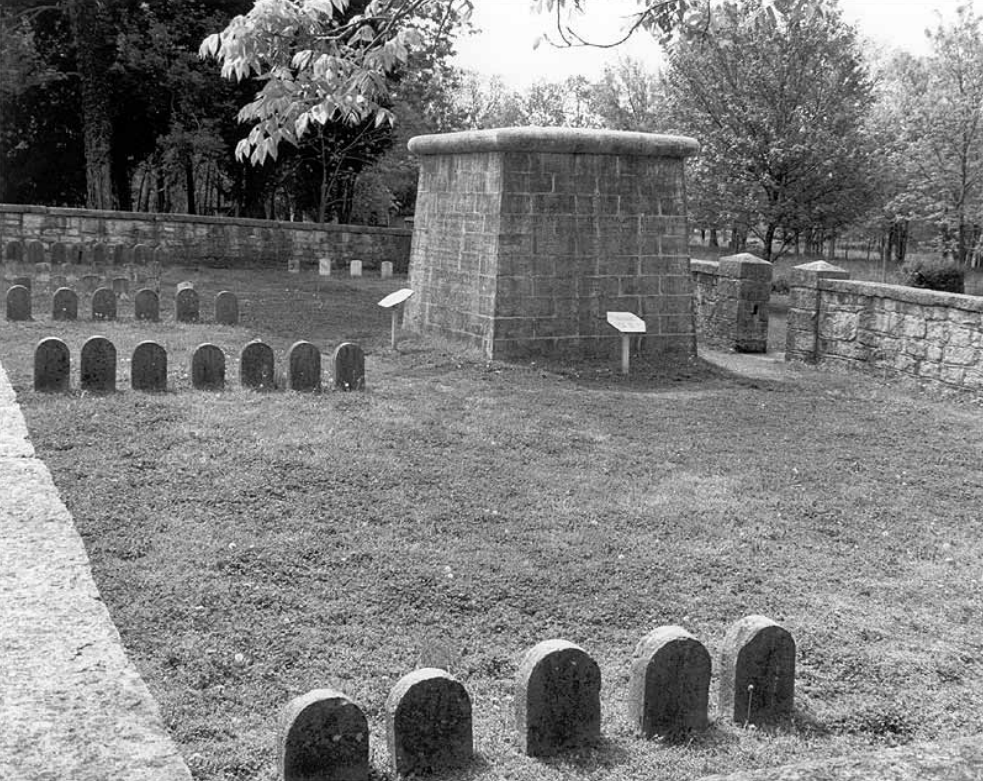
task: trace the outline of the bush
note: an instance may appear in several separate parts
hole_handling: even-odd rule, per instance
[[[907,263],[902,267],[903,283],[909,286],[954,293],[964,293],[965,287],[965,269],[954,262],[946,260],[934,259],[930,260],[918,260]]]

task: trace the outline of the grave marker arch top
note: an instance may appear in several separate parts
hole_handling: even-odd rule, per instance
[[[577,357],[617,355],[620,338],[605,325],[605,311],[633,311],[652,325],[640,346],[644,352],[695,354],[683,161],[699,149],[696,141],[687,137],[563,128],[507,128],[415,137],[408,144],[421,163],[408,286],[418,292],[407,304],[404,322],[409,327],[463,338],[482,348],[487,358],[519,358],[531,355]]]

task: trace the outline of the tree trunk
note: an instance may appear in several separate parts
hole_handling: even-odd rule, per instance
[[[769,223],[763,240],[763,245],[764,260],[771,262],[772,260],[772,249],[777,227],[776,223]]]
[[[111,97],[107,75],[113,59],[112,32],[102,4],[94,0],[78,0],[70,6],[70,17],[77,48],[81,93],[84,152],[86,165],[86,207],[94,209],[112,209],[117,205],[113,195]]]
[[[190,153],[185,157],[184,164],[185,181],[187,194],[187,213],[193,215],[197,214],[195,187],[194,169],[192,156]]]
[[[719,248],[719,241],[718,232],[715,227],[710,229],[709,238],[709,246],[715,248]]]

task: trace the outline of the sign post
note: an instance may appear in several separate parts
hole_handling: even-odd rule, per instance
[[[618,330],[622,336],[622,375],[628,376],[630,368],[630,341],[632,334],[646,333],[646,323],[631,312],[607,312],[607,322]]]
[[[382,308],[390,309],[391,313],[391,346],[395,351],[397,344],[398,316],[402,309],[402,304],[415,293],[413,290],[408,288],[404,288],[388,295],[377,303]]]

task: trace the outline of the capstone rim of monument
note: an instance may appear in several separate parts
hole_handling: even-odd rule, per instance
[[[437,155],[459,153],[505,152],[534,152],[568,154],[620,155],[646,157],[686,157],[698,154],[700,146],[697,140],[689,137],[636,132],[572,128],[540,127],[533,126],[497,128],[417,136],[408,141],[408,150],[415,155]]]

